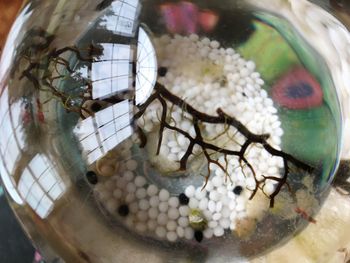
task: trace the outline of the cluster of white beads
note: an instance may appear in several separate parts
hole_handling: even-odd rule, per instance
[[[189,218],[192,211],[200,211],[208,224],[202,233],[204,238],[221,237],[228,231],[236,230],[237,221],[246,216],[246,203],[252,191],[256,186],[254,177],[249,169],[240,167],[237,156],[221,156],[218,160],[222,167],[228,167],[226,172],[216,165],[210,164],[211,176],[204,188],[190,185],[183,192],[189,203],[181,204],[178,196],[174,196],[165,188],[160,189],[155,185],[148,182],[137,161],[131,158],[131,139],[120,146],[121,162],[115,175],[97,184],[94,190],[97,197],[108,211],[124,222],[127,227],[144,235],[173,242],[179,239],[191,240],[196,237]],[[158,79],[165,87],[200,111],[216,116],[216,109],[220,108],[243,123],[250,131],[258,134],[267,133],[272,134],[268,142],[278,149],[283,134],[276,110],[266,91],[262,88],[264,82],[256,71],[254,62],[245,60],[231,48],[221,48],[219,42],[206,38],[200,39],[196,34],[189,37],[176,36],[172,38],[165,36],[155,40],[159,66],[166,67],[166,75]],[[254,168],[258,180],[262,179],[262,175],[279,177],[279,168],[283,167],[283,159],[272,156],[261,147],[252,144],[247,151],[245,156]],[[203,130],[203,137],[222,147],[239,150],[245,138],[233,128],[225,132],[225,125],[204,125]],[[180,134],[165,129],[160,154],[171,162],[177,162],[184,156],[190,141]],[[158,132],[162,106],[156,101],[148,107],[143,117],[137,123],[147,132]],[[189,115],[169,103],[171,124],[175,125],[195,137],[195,132]],[[267,181],[263,189],[266,194],[272,193],[275,188],[274,182]],[[200,153],[200,149],[195,148],[193,153]]]
[[[268,142],[279,150],[283,131],[277,114],[277,110],[273,105],[273,101],[262,87],[264,83],[259,73],[255,71],[255,63],[251,61],[246,61],[232,48],[222,48],[217,41],[206,38],[200,39],[196,34],[186,37],[177,35],[173,38],[166,35],[154,40],[158,58],[158,62],[161,67],[167,67],[166,75],[158,79],[166,88],[190,104],[199,111],[212,115],[216,115],[216,109],[221,108],[227,114],[236,118],[241,122],[252,132],[258,134],[270,134]],[[262,174],[272,177],[280,177],[279,168],[283,168],[283,162],[282,158],[272,156],[260,146],[252,145],[248,150],[245,157],[254,168],[258,180],[263,180]],[[220,146],[238,151],[246,138],[232,127],[225,133],[226,125],[216,125],[204,124],[203,138],[211,141],[216,138],[215,142]],[[184,136],[165,129],[160,153],[171,161],[178,162],[184,156],[190,141]],[[157,131],[162,109],[161,103],[155,102],[150,105],[143,118],[139,120],[139,125],[147,132]],[[171,115],[171,124],[176,126],[189,133],[194,138],[196,134],[190,116],[184,113],[183,109],[172,106],[169,101],[168,109],[172,108]],[[234,171],[232,178],[240,176],[240,170],[236,169],[238,165],[237,158],[233,158],[228,167],[230,173]],[[245,174],[248,180],[248,188],[255,189],[255,181],[250,170],[246,169]],[[275,181],[267,180],[264,188],[265,194],[271,194],[275,188]],[[201,151],[197,145],[194,149],[195,154]],[[226,163],[222,162],[222,166],[226,167]]]

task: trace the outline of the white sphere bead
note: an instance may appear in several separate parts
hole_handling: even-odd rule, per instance
[[[169,198],[168,202],[170,207],[174,207],[175,208],[179,206],[179,201],[178,197],[172,197],[170,198]]]
[[[178,236],[178,237],[183,238],[185,234],[185,231],[183,227],[179,226],[176,228],[176,232]]]
[[[143,199],[139,201],[139,207],[141,210],[145,210],[149,209],[150,205],[148,200],[147,199]]]
[[[208,223],[208,227],[213,229],[218,226],[218,222],[216,221],[211,221]]]
[[[158,207],[160,203],[159,197],[157,196],[153,196],[151,197],[149,203],[150,201],[150,206],[153,207]]]
[[[130,193],[134,193],[136,190],[137,189],[135,184],[133,182],[129,182],[126,186],[126,191]]]
[[[153,207],[151,207],[148,211],[148,217],[151,219],[155,219],[157,218],[159,213],[157,208]]]
[[[217,213],[213,214],[213,220],[217,221],[221,219],[221,213]]]
[[[170,208],[168,211],[168,215],[169,219],[175,220],[180,216],[179,212],[177,208]]]
[[[221,211],[222,217],[225,218],[229,218],[230,216],[231,211],[230,210],[227,206],[224,206]]]
[[[106,202],[105,206],[107,210],[111,213],[114,213],[117,209],[118,205],[118,201],[114,199],[110,199]]]
[[[146,183],[147,182],[145,178],[142,176],[136,176],[134,182],[137,187],[143,187]]]
[[[171,231],[173,232],[168,232],[166,235],[168,241],[173,242],[175,242],[177,240],[177,236],[176,232],[175,232]]]
[[[179,226],[183,227],[187,227],[189,224],[189,219],[186,217],[180,217],[178,220],[178,222]]]
[[[126,168],[131,171],[132,171],[136,170],[137,166],[138,165],[136,160],[131,159],[127,161],[126,164]]]
[[[130,182],[130,181],[134,180],[134,173],[131,171],[125,171],[123,175],[123,177],[126,181]]]
[[[158,187],[155,185],[149,185],[147,189],[147,192],[148,196],[152,197],[153,196],[157,195],[158,193]]]
[[[221,226],[217,226],[214,230],[214,234],[216,237],[220,237],[224,235],[224,230]]]
[[[186,227],[185,230],[185,235],[184,233],[185,238],[189,240],[193,239],[194,235],[194,230],[190,227]]]
[[[201,188],[198,188],[195,193],[195,198],[200,201],[201,200],[204,198],[205,198],[206,194],[206,190]]]
[[[221,203],[220,201],[216,203],[216,212],[219,213],[220,213],[223,207],[222,201]]]
[[[141,188],[137,189],[137,190],[135,194],[138,199],[142,199],[146,197],[147,196],[147,192],[146,189],[142,188]]]
[[[190,209],[188,206],[180,206],[179,208],[179,212],[182,217],[185,217],[189,215]]]
[[[167,212],[168,210],[168,206],[169,208],[168,203],[169,202],[161,202],[158,207],[159,211],[163,212]]]
[[[162,239],[166,237],[167,233],[166,228],[162,226],[158,226],[155,231],[155,232],[157,236],[158,237]]]
[[[142,222],[143,222],[147,221],[148,217],[148,213],[145,211],[138,211],[137,214],[137,219]]]
[[[147,222],[147,226],[150,231],[154,231],[157,227],[157,222],[154,220],[150,220]]]
[[[231,223],[229,219],[227,218],[222,218],[219,222],[220,226],[225,229],[228,229],[229,228]]]
[[[216,203],[212,200],[211,199],[208,203],[208,210],[213,213],[216,211]]]
[[[231,221],[235,221],[237,217],[237,213],[234,209],[234,211],[231,211],[230,218]]]
[[[191,198],[188,205],[191,209],[195,209],[198,208],[199,203],[197,199],[193,198]]]
[[[115,189],[113,192],[113,194],[114,198],[118,200],[121,199],[121,198],[123,194],[121,190],[119,189]]]
[[[166,226],[167,230],[171,231],[175,231],[177,227],[177,225],[176,221],[169,221]]]
[[[126,203],[130,203],[136,200],[136,197],[134,193],[130,193],[126,195],[125,200]]]
[[[195,194],[195,190],[196,190],[194,186],[192,185],[188,186],[185,190],[185,195],[189,198],[193,197]]]
[[[157,220],[158,224],[163,226],[167,224],[168,220],[168,216],[164,213],[160,213],[157,218]]]
[[[201,199],[198,205],[198,208],[202,210],[206,210],[208,206],[208,202],[209,202],[207,198],[202,198],[204,199]]]
[[[138,212],[139,208],[139,207],[137,202],[133,202],[129,204],[129,211],[134,214],[136,214]]]
[[[161,191],[160,189],[159,196],[160,201],[168,201],[169,197],[170,197],[170,193],[165,189],[162,189]]]
[[[214,233],[213,229],[209,228],[205,229],[203,232],[203,236],[207,239],[208,239],[212,238]]]
[[[211,191],[209,195],[209,198],[214,201],[218,201],[220,199],[221,195],[216,191]]]

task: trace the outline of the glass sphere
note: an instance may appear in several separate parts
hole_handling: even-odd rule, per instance
[[[0,136],[1,176],[16,213],[28,232],[49,259],[59,257],[68,262],[124,262],[127,256],[129,262],[229,262],[241,259],[251,259],[279,248],[308,226],[319,227],[316,217],[328,195],[341,155],[344,105],[343,96],[345,82],[343,78],[348,66],[337,52],[348,45],[347,31],[335,18],[319,7],[306,1],[213,1],[104,0],[100,1],[31,1],[24,6],[13,27],[3,54],[0,69]]]

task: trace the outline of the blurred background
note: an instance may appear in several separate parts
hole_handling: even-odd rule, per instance
[[[12,211],[8,205],[3,192],[3,190],[0,186],[0,262],[7,263],[28,263],[33,262],[35,251],[27,237],[25,235],[17,221]],[[15,18],[17,13],[24,1],[22,0],[0,0],[0,8],[1,12],[0,17],[0,54],[3,49],[6,39],[6,37]]]

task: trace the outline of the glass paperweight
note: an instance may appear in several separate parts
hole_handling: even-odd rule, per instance
[[[49,262],[202,262],[295,262],[296,257],[311,262],[344,262],[331,259],[346,257],[350,238],[345,238],[350,218],[346,213],[350,203],[346,198],[346,187],[331,186],[340,161],[348,158],[345,135],[347,126],[349,71],[349,35],[347,30],[331,13],[338,9],[326,10],[306,0],[216,1],[105,0],[101,1],[33,1],[25,4],[14,25],[3,53],[0,68],[0,174],[13,208],[27,232]],[[339,4],[340,11],[346,21],[348,9]],[[348,174],[345,164],[341,177]]]

